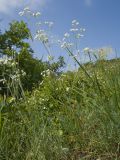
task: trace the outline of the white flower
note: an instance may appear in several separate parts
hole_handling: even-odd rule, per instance
[[[78,28],[71,28],[70,31],[73,32],[77,32],[78,30]]]
[[[74,27],[79,25],[79,22],[77,20],[73,20],[72,22],[72,26],[74,26]]]
[[[61,44],[61,48],[66,48],[67,44],[68,43],[64,42]]]
[[[69,148],[62,148],[62,151],[65,152],[69,152]]]
[[[54,57],[52,55],[48,55],[48,61],[50,61],[54,60]]]
[[[18,15],[23,16],[24,15],[24,11],[22,11],[18,13],[20,14]]]
[[[66,88],[67,93],[70,89],[69,87],[66,87]]]
[[[87,47],[83,49],[84,54],[85,53],[87,53],[91,50]]]
[[[81,38],[79,37],[84,37],[84,35],[78,33],[76,36],[77,39]]]
[[[36,16],[40,16],[41,14],[42,13],[38,12],[37,11]]]
[[[65,33],[64,36],[65,38],[69,38],[70,34],[69,33]]]
[[[73,46],[73,43],[62,42],[64,43],[61,44],[61,48],[68,48]]]
[[[43,43],[47,43],[48,41],[48,37],[44,30],[38,30],[36,35],[35,35],[34,39],[37,39],[43,42]]]
[[[48,25],[50,23],[47,21],[45,21],[44,24]]]
[[[13,62],[12,61],[11,66],[15,66],[16,64],[17,63]]]
[[[62,40],[63,41],[67,40],[66,39],[65,36]]]
[[[25,76],[26,75],[26,71],[25,73],[22,69],[21,72],[22,76]]]
[[[86,31],[85,28],[80,28],[80,32],[85,32]]]
[[[79,25],[79,22],[76,22],[76,25]]]
[[[26,11],[30,10],[28,6],[24,8],[24,11]]]
[[[4,79],[0,79],[0,83],[1,82],[7,81]]]
[[[77,23],[77,20],[73,20],[72,23],[73,24]]]

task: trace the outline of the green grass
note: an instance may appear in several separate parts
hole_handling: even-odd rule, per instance
[[[0,159],[3,160],[90,160],[94,159],[107,160],[120,160],[120,59],[115,60],[107,61],[99,61],[94,64],[87,64],[83,66],[86,71],[85,73],[82,68],[75,72],[68,72],[63,74],[59,77],[52,75],[45,77],[43,82],[38,88],[34,90],[32,94],[26,96],[26,100],[21,100],[18,102],[7,105],[6,106],[2,105],[0,112]],[[85,74],[86,72],[90,75],[89,76]]]

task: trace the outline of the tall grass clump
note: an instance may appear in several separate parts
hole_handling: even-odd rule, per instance
[[[80,27],[78,22],[75,19],[72,23],[72,28],[70,29],[70,33],[65,33],[63,39],[59,41],[61,47],[65,50],[78,66],[78,69],[73,71],[66,71],[59,75],[49,69],[42,72],[43,80],[36,89],[33,90],[32,93],[25,93],[26,97],[25,99],[21,98],[14,102],[9,104],[9,107],[5,102],[0,109],[0,159],[3,160],[80,160],[84,159],[89,160],[93,159],[100,160],[119,160],[120,158],[120,104],[120,59],[106,60],[106,53],[112,50],[105,48],[94,50],[87,48],[81,51],[78,47],[80,38],[84,36],[85,29]],[[49,58],[51,57],[48,38],[46,33],[40,30],[35,37],[40,40],[47,50]],[[87,56],[88,62],[84,64],[79,58],[84,54]],[[25,10],[20,13],[22,15],[26,12],[32,14],[27,7]],[[70,39],[75,40],[75,43],[70,41]],[[38,15],[39,13],[34,14],[34,16]],[[73,38],[69,38],[72,34]],[[46,22],[46,24],[52,24]]]

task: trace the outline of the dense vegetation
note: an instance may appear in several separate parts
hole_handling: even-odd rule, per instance
[[[98,58],[96,61],[91,61],[91,56],[90,58],[90,62],[83,64],[80,63],[76,57],[73,57],[74,61],[79,65],[79,70],[62,72],[61,69],[65,64],[63,57],[59,57],[57,62],[43,61],[33,57],[34,52],[31,48],[29,43],[25,40],[31,38],[31,33],[27,26],[23,21],[19,22],[16,21],[10,24],[10,28],[4,33],[0,35],[0,51],[1,55],[0,64],[0,138],[0,159],[3,160],[86,160],[114,160],[120,160],[120,100],[120,59],[106,60]],[[71,56],[73,56],[67,45],[66,48]],[[89,56],[90,56],[90,52],[88,52]]]
[[[49,69],[52,71],[56,72],[56,74],[59,74],[60,72],[60,68],[64,66],[65,65],[64,58],[60,56],[57,62],[54,62],[50,63],[49,61],[43,62],[41,58],[40,60],[38,59],[33,57],[33,54],[34,52],[30,46],[31,45],[27,42],[26,41],[27,39],[31,39],[31,34],[29,29],[27,26],[27,24],[22,21],[21,22],[15,21],[13,21],[10,25],[9,30],[5,31],[6,32],[2,34],[1,32],[0,37],[0,57],[2,57],[1,61],[0,62],[0,73],[1,79],[3,79],[7,80],[7,82],[3,84],[1,80],[0,82],[1,86],[1,91],[0,91],[2,95],[6,92],[8,91],[10,95],[10,86],[6,85],[11,82],[12,77],[10,76],[16,76],[17,72],[21,76],[20,72],[22,71],[24,76],[21,77],[22,87],[23,85],[24,90],[32,91],[32,88],[36,86],[42,81],[42,77],[41,73],[45,70]]]

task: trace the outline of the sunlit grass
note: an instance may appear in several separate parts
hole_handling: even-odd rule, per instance
[[[120,66],[119,61],[115,63],[102,61],[97,63],[87,70],[91,76],[92,82],[86,75],[82,69],[76,72],[69,72],[64,74],[59,77],[50,75],[45,78],[42,84],[39,88],[33,91],[32,95],[27,98],[26,101],[22,101],[15,104],[6,109],[6,106],[3,107],[1,113],[1,123],[2,125],[1,130],[0,153],[1,159],[12,159],[10,160],[19,159],[39,159],[49,159],[53,160],[66,159],[76,159],[80,157],[84,159],[90,159],[91,157],[103,159],[119,159],[119,144],[120,140],[119,136],[120,130],[119,124],[120,118],[120,95],[119,91],[120,85]]]

